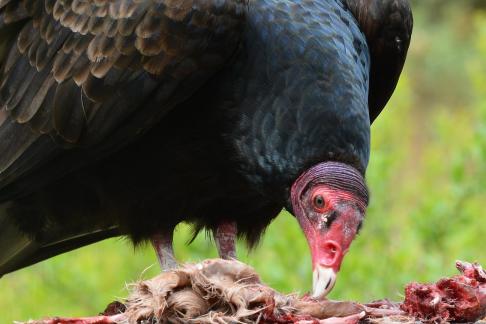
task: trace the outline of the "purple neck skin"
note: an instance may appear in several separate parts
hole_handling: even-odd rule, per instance
[[[362,174],[354,168],[346,164],[338,162],[322,162],[312,167],[299,176],[292,186],[291,191],[291,200],[294,207],[301,205],[300,199],[307,188],[317,184],[324,184],[330,188],[345,191],[353,195],[357,198],[357,203],[364,212],[369,200],[367,187]]]

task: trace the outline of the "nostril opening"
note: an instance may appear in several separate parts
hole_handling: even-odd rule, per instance
[[[327,266],[329,267],[334,265],[338,260],[340,255],[341,255],[341,249],[339,245],[335,242],[333,241],[325,241],[321,246],[321,251],[323,258],[320,260],[322,265]]]

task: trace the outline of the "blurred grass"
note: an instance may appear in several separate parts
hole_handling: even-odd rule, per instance
[[[395,95],[372,129],[372,154],[367,176],[372,196],[365,227],[346,258],[331,298],[367,301],[384,297],[400,299],[405,283],[412,281],[432,281],[442,276],[454,274],[455,259],[476,260],[486,265],[486,185],[486,15],[479,1],[434,1],[414,1],[416,27],[407,65]],[[111,239],[55,258],[9,275],[0,280],[0,324],[50,315],[72,316],[95,314],[114,298],[126,296],[125,283],[156,275],[159,269],[150,247],[134,250],[124,239]],[[257,269],[265,282],[280,290],[306,292],[311,286],[310,258],[305,240],[294,218],[284,211],[270,227],[260,247],[251,253],[239,246],[239,256]],[[186,225],[180,225],[177,229],[175,247],[178,260],[193,261],[216,256],[216,251],[210,242],[201,234],[191,246],[185,245],[191,234]]]

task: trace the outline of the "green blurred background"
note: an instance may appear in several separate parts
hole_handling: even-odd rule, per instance
[[[365,227],[346,258],[331,298],[365,301],[386,297],[393,299],[402,298],[404,284],[411,281],[433,281],[442,276],[455,274],[454,261],[458,259],[481,262],[486,266],[486,1],[418,0],[414,4],[415,28],[407,64],[397,90],[388,106],[372,127],[372,154],[367,176],[372,195]],[[153,251],[148,247],[135,250],[125,239],[111,239],[49,260],[0,279],[0,323],[57,315],[62,316],[95,315],[114,299],[126,296],[125,283],[156,275],[159,271]],[[311,269],[309,253],[303,236],[294,218],[284,211],[269,228],[261,245],[250,253],[240,244],[239,256],[258,270],[265,283],[285,292],[307,292],[311,286]],[[191,246],[185,245],[191,234],[186,225],[177,229],[175,248],[178,260],[194,261],[217,256],[214,246],[201,234]]]

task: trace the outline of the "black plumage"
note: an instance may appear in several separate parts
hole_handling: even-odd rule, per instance
[[[136,244],[157,233],[170,231],[181,221],[192,222],[197,230],[214,227],[223,220],[237,221],[239,234],[253,244],[282,207],[290,207],[289,192],[291,185],[302,172],[321,161],[339,161],[352,166],[364,174],[368,163],[370,122],[378,115],[392,94],[403,66],[413,25],[407,0],[309,0],[293,1],[261,0],[0,0],[0,34],[6,35],[0,56],[2,63],[0,96],[0,275],[60,253],[115,235],[129,235]]]

